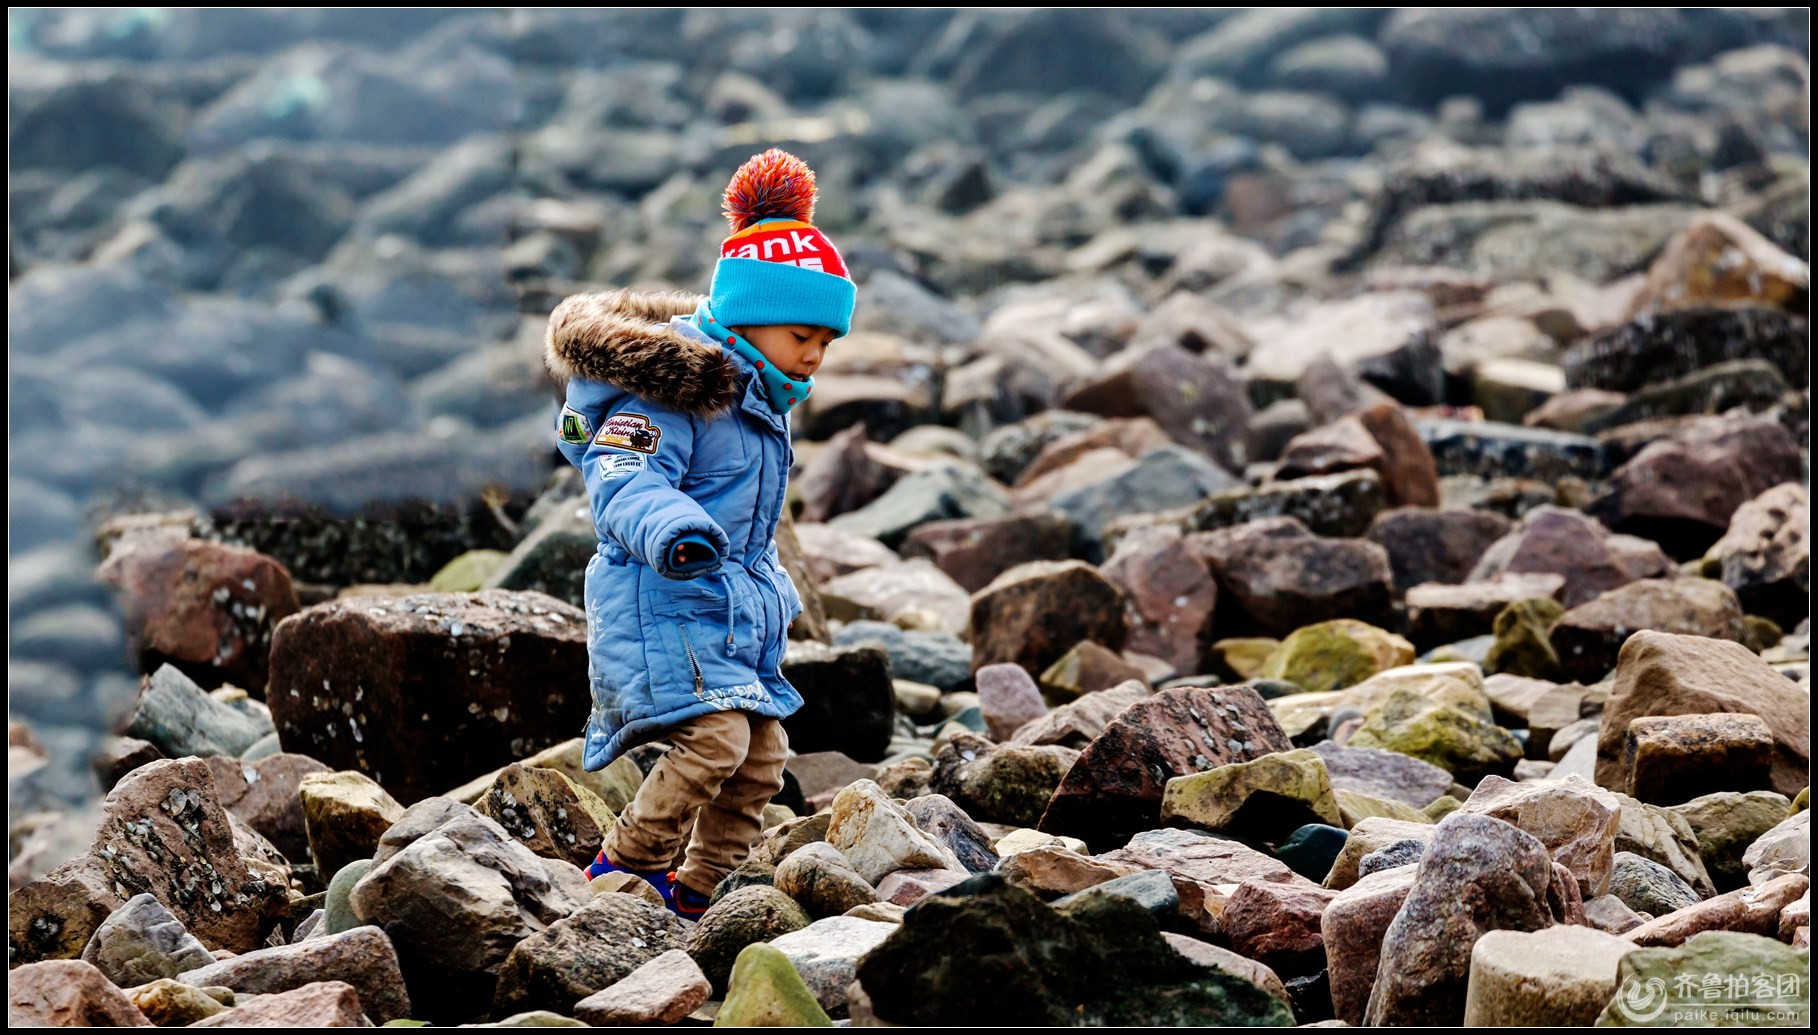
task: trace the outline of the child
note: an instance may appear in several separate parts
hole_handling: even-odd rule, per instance
[[[708,297],[622,291],[570,296],[550,316],[546,364],[568,390],[557,428],[561,452],[581,471],[600,545],[584,573],[593,710],[585,731],[584,768],[598,771],[636,744],[661,737],[673,743],[620,816],[587,874],[628,871],[652,883],[679,916],[698,919],[717,883],[746,858],[761,829],[762,808],[781,787],[788,742],[780,721],[801,707],[801,696],[780,674],[787,630],[803,607],[773,544],[792,460],[788,414],[806,398],[828,342],[848,332],[856,293],[838,251],[813,224],[814,174],[800,159],[774,148],[745,162],[725,192],[725,211],[734,232],[723,244]],[[680,869],[671,868],[692,814],[693,832]]]

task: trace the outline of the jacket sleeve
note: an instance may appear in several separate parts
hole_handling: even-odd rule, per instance
[[[702,536],[722,558],[730,553],[729,537],[699,504],[677,487],[687,472],[693,446],[693,423],[685,413],[581,379],[572,379],[564,411],[581,413],[591,437],[585,444],[564,440],[559,448],[579,468],[588,494],[594,526],[601,539],[616,542],[637,560],[672,578],[694,578],[710,568],[675,569],[671,566],[674,544],[685,536]],[[610,401],[599,399],[603,389],[611,395]]]

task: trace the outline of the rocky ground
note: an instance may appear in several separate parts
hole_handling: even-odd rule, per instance
[[[1794,989],[1705,1009],[1809,999],[1809,27],[1805,11],[329,11],[20,9],[9,13],[9,1021],[18,1024],[1591,1024],[1648,1020],[1637,990],[1687,974],[1793,978]],[[585,773],[575,737],[588,711],[579,573],[595,542],[577,487],[549,443],[556,393],[540,369],[543,317],[565,293],[619,283],[704,289],[722,227],[717,193],[739,160],[775,144],[809,159],[824,191],[818,216],[860,281],[858,328],[833,347],[798,435],[784,557],[808,604],[784,666],[809,703],[788,725],[795,756],[760,843],[699,924],[674,919],[638,885],[581,872],[663,746]]]

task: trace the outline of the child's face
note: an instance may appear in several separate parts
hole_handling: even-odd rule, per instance
[[[827,347],[837,336],[832,329],[808,325],[768,325],[731,328],[734,333],[745,338],[758,349],[772,366],[798,381],[810,378],[821,364]]]

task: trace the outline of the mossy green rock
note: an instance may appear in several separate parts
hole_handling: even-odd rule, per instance
[[[1717,1027],[1772,1026],[1806,1027],[1810,1020],[1810,949],[1796,949],[1768,937],[1727,931],[1707,931],[1694,935],[1682,945],[1670,948],[1643,947],[1627,953],[1618,965],[1617,986],[1619,992],[1595,1023],[1599,1026],[1685,1027],[1687,1011],[1696,1011],[1692,1025]],[[1720,994],[1710,999],[1704,995],[1706,975],[1718,975]],[[1695,978],[1689,986],[1683,978]]]
[[[1341,790],[1336,793],[1344,826],[1349,830],[1365,819],[1375,817],[1418,823],[1438,822],[1423,811],[1400,801],[1382,798],[1354,791]]]
[[[1463,803],[1451,795],[1444,795],[1421,809],[1421,812],[1436,824],[1446,816],[1462,807]]]
[[[1680,805],[1665,807],[1687,820],[1696,839],[1699,855],[1712,882],[1720,893],[1747,886],[1747,868],[1742,861],[1742,855],[1754,841],[1789,816],[1788,798],[1771,791],[1723,792],[1704,795]]]
[[[359,859],[346,864],[331,879],[324,904],[323,930],[328,934],[339,934],[364,925],[362,921],[356,917],[350,903],[350,897],[356,883],[370,872],[374,865],[372,859]]]
[[[1251,761],[1223,765],[1208,771],[1172,778],[1165,784],[1160,814],[1163,824],[1192,826],[1277,843],[1307,824],[1341,825],[1340,808],[1323,758],[1309,749],[1274,753]]]
[[[725,992],[729,986],[729,976],[740,953],[750,945],[767,942],[782,935],[807,927],[812,920],[802,906],[774,886],[754,885],[739,888],[713,904],[691,930],[685,948],[714,987],[716,994]]]
[[[715,1027],[830,1027],[834,1024],[785,955],[771,946],[759,943],[746,946],[739,954],[732,969],[725,998],[714,1022]]]
[[[155,1025],[161,1027],[184,1027],[229,1009],[233,1000],[232,991],[221,987],[201,988],[168,977],[125,990],[127,998]]]
[[[442,593],[473,592],[480,590],[505,561],[508,555],[503,551],[480,549],[467,551],[451,560],[431,577],[430,585],[434,591]]]
[[[1211,655],[1215,667],[1223,670],[1222,674],[1232,674],[1239,680],[1249,680],[1261,674],[1266,663],[1281,645],[1281,640],[1264,637],[1250,637],[1225,639],[1212,644]]]
[[[1485,667],[1489,671],[1557,681],[1562,679],[1560,660],[1551,641],[1550,630],[1567,609],[1557,601],[1547,598],[1534,598],[1509,604],[1497,615],[1493,625],[1495,641],[1488,654]]]
[[[776,867],[768,862],[757,859],[748,859],[734,869],[716,885],[710,897],[710,905],[717,903],[734,892],[746,887],[774,887]]]
[[[1346,744],[1353,748],[1370,747],[1394,750],[1445,769],[1463,782],[1470,783],[1486,775],[1509,776],[1524,753],[1520,741],[1506,730],[1450,706],[1434,702],[1409,690],[1397,689],[1367,712],[1362,725]]]
[[[1338,690],[1360,683],[1379,672],[1413,663],[1416,653],[1413,644],[1398,635],[1354,619],[1338,619],[1301,628],[1290,634],[1266,660],[1260,673],[1263,678],[1289,680],[1311,693]]]

